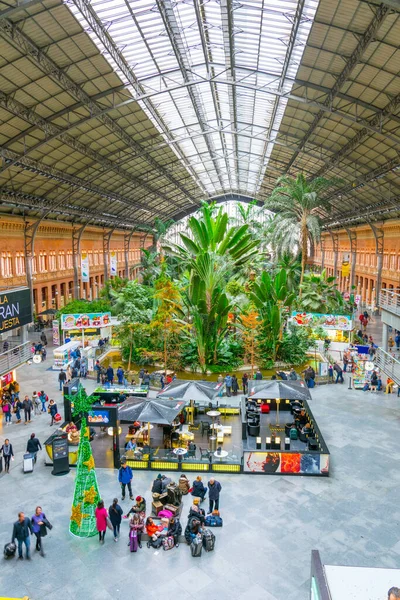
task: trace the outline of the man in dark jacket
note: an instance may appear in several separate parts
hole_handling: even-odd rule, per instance
[[[34,460],[36,463],[37,456],[37,452],[42,449],[42,447],[40,442],[37,437],[36,439],[35,433],[32,433],[27,443],[27,450],[26,448],[27,453],[30,453],[34,455]]]
[[[33,404],[31,400],[28,395],[26,395],[23,401],[24,417],[25,421],[25,425],[29,422],[30,424],[31,420],[31,411],[33,408]]]
[[[59,386],[59,390],[62,391],[62,388],[66,381],[67,376],[66,375],[65,371],[62,369],[61,368],[58,378]]]
[[[122,496],[123,501],[125,498],[126,485],[128,488],[130,499],[134,500],[132,490],[131,483],[133,476],[132,469],[127,464],[125,460],[120,468],[118,474],[118,480],[121,484]]]
[[[208,484],[209,494],[209,513],[210,515],[213,511],[215,505],[215,510],[219,510],[219,500],[220,492],[222,488],[220,483],[213,478],[211,478]]]
[[[110,366],[109,366],[106,371],[107,381],[111,384],[113,383],[114,377],[114,371],[112,367]]]
[[[161,474],[158,474],[156,479],[154,480],[151,491],[154,495],[154,493],[158,494],[162,494],[163,483]]]
[[[342,383],[344,382],[343,377],[343,371],[339,364],[336,362],[335,361],[333,368],[336,373],[337,374],[335,383],[338,383],[339,380],[341,384]]]
[[[22,546],[24,542],[26,549],[26,559],[30,560],[30,536],[32,533],[32,529],[31,520],[25,517],[24,513],[20,512],[18,515],[18,521],[14,522],[12,537],[12,543],[14,543],[16,538],[18,545],[18,558],[22,560],[23,559]]]

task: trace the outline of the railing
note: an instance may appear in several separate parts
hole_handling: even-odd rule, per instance
[[[389,377],[398,385],[400,385],[400,362],[390,354],[386,352],[380,348],[378,348],[375,357],[374,361],[377,366]]]
[[[12,370],[27,361],[32,357],[31,350],[31,342],[25,342],[6,351],[0,354],[0,373],[3,374],[8,372]]]
[[[379,306],[383,309],[400,316],[400,294],[392,290],[386,289],[382,289],[379,296]]]
[[[331,594],[330,594],[324,568],[322,564],[319,552],[316,550],[312,550],[311,563],[310,592],[310,598],[313,600],[331,600]]]

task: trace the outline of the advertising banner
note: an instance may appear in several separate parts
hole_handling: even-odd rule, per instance
[[[112,277],[117,275],[117,252],[115,251],[111,251],[110,254],[110,276]]]
[[[103,407],[93,408],[89,411],[88,416],[88,421],[89,425],[94,426],[116,426],[116,410],[114,407],[110,409]]]
[[[349,276],[350,274],[350,263],[346,261],[345,260],[342,264],[342,277],[344,278]]]
[[[261,473],[270,474],[277,473],[320,474],[329,474],[329,454],[289,452],[257,451],[255,452],[245,452],[243,466],[244,472]]]
[[[1,375],[0,382],[2,388],[10,384],[13,380],[13,371],[11,371],[2,376]]]
[[[53,345],[55,346],[59,346],[60,344],[60,340],[59,321],[57,320],[53,320],[52,325],[52,329]]]
[[[291,321],[295,324],[301,326],[306,326],[315,327],[319,326],[329,330],[336,330],[351,331],[354,327],[351,316],[345,315],[335,315],[329,314],[311,313],[292,311],[292,316]]]
[[[11,290],[4,293],[0,294],[0,333],[11,330],[32,322],[33,320],[32,313],[31,296],[29,288],[22,288],[15,291]]]
[[[92,327],[99,328],[109,326],[111,313],[98,313],[76,314],[65,314],[61,316],[61,327],[63,330],[78,329],[83,329]]]
[[[89,260],[88,253],[86,252],[82,252],[81,255],[81,281],[84,282],[89,282]]]

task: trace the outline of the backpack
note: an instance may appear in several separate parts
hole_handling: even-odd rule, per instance
[[[203,535],[203,543],[204,549],[208,552],[213,551],[215,546],[215,536],[211,530],[207,529],[206,529]]]
[[[157,537],[156,540],[154,540],[150,539],[147,543],[147,547],[149,548],[151,547],[157,549],[159,549],[163,543],[163,539],[161,537]]]
[[[297,440],[298,438],[298,433],[296,428],[291,428],[290,431],[290,439],[293,440]]]
[[[173,548],[174,546],[174,540],[173,536],[167,536],[162,539],[162,544],[164,551],[167,551]]]
[[[223,520],[220,516],[212,515],[208,515],[205,519],[205,525],[208,527],[222,527],[223,525]]]

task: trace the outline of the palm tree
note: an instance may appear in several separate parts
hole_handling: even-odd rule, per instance
[[[321,231],[318,209],[322,206],[326,207],[320,193],[332,186],[339,183],[339,179],[326,179],[320,176],[310,181],[300,172],[296,178],[286,175],[279,178],[276,187],[265,202],[265,207],[277,213],[272,223],[271,230],[271,240],[278,254],[290,253],[298,255],[301,251],[301,270],[300,285],[303,281],[308,252],[308,242],[316,244],[319,240]]]
[[[290,254],[284,254],[279,256],[275,266],[279,272],[282,268],[286,271],[287,279],[287,286],[290,291],[294,291],[298,289],[300,279],[301,275],[301,264],[297,257],[294,257]]]

